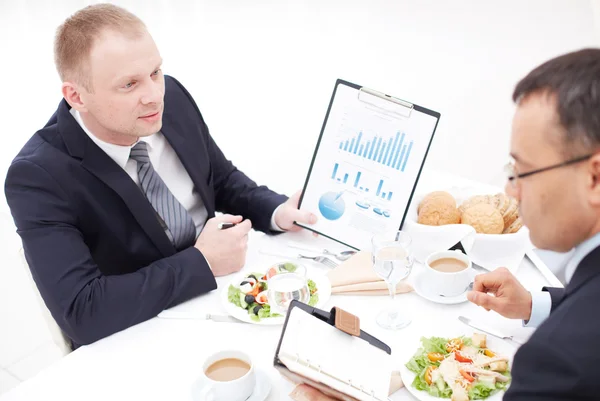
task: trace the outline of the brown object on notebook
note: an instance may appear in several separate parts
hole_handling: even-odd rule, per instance
[[[340,307],[334,307],[335,313],[335,327],[348,334],[355,336],[360,337],[360,319],[356,316],[339,308]]]
[[[331,283],[332,289],[332,294],[361,295],[389,295],[388,287],[384,280],[379,277],[374,271],[371,252],[361,251],[356,254],[329,272],[328,277]],[[402,281],[397,285],[396,294],[404,293],[413,291],[413,288],[406,281]]]

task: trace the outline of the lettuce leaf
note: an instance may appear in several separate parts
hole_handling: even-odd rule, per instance
[[[232,285],[230,285],[228,289],[228,301],[241,308],[240,297],[239,293],[243,293],[242,292],[239,288]]]

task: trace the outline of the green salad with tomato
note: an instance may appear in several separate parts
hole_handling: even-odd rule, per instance
[[[486,335],[475,333],[472,337],[444,338],[439,337],[421,338],[421,346],[405,366],[416,375],[412,383],[413,387],[436,397],[449,398],[453,401],[464,401],[485,399],[500,391],[504,391],[510,382],[511,378],[507,357],[501,355],[487,348]]]
[[[294,263],[289,262],[276,265],[269,268],[266,273],[253,273],[249,274],[243,278],[238,286],[231,284],[228,289],[228,301],[233,304],[247,311],[250,318],[254,321],[259,321],[266,318],[281,317],[282,315],[271,312],[271,308],[268,302],[267,294],[268,286],[268,279],[278,274],[291,272],[295,272],[297,267]],[[315,306],[319,299],[318,291],[315,281],[308,279],[307,283],[310,293],[309,306]]]

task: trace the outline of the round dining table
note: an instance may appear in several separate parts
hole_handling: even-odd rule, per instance
[[[217,278],[218,289],[176,306],[170,310],[181,313],[181,318],[153,318],[91,344],[78,348],[38,374],[0,397],[0,401],[59,400],[63,401],[116,400],[192,400],[192,386],[200,376],[203,362],[209,355],[222,350],[242,350],[252,358],[254,366],[268,378],[271,389],[267,400],[286,400],[295,387],[273,367],[275,354],[282,330],[282,325],[262,325],[240,322],[220,322],[193,317],[208,313],[226,315],[220,291],[226,291],[232,278],[228,276]],[[464,328],[466,334],[474,330],[458,321],[458,316],[465,316],[476,322],[483,323],[520,342],[526,341],[535,329],[524,327],[521,320],[510,320],[476,306],[467,301],[454,304],[442,304],[425,299],[413,291],[397,295],[394,303],[413,321],[408,327],[398,330],[386,330],[376,324],[376,315],[392,303],[390,296],[333,295],[320,307],[325,310],[339,307],[359,317],[361,329],[376,337],[391,347],[394,367],[398,368],[406,363],[415,350],[412,344],[424,333],[444,333],[449,327]],[[324,248],[334,251],[345,249],[334,241],[303,231],[272,236],[251,232],[246,263],[242,271],[252,272],[264,270],[274,263],[282,261],[282,257],[271,254],[289,255],[291,261],[299,253],[298,249],[290,248],[290,242],[303,244],[312,249]],[[475,186],[482,185],[462,178],[441,172],[424,171],[416,191],[422,193],[452,185]],[[514,273],[528,290],[537,291],[549,284],[544,275],[525,257]],[[321,263],[305,260],[309,275],[326,274],[331,268]],[[389,396],[390,400],[415,400],[405,387]],[[417,265],[406,280],[411,283],[421,266]],[[516,352],[519,343],[511,342]]]

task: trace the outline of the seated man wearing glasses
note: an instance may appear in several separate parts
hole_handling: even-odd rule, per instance
[[[476,277],[473,291],[467,295],[471,302],[510,318],[524,319],[527,326],[539,326],[528,342],[519,349],[513,361],[512,382],[504,397],[504,401],[537,400],[598,400],[600,392],[598,340],[600,336],[600,320],[596,318],[600,301],[600,49],[586,49],[553,59],[536,68],[517,85],[513,97],[517,105],[511,136],[511,155],[514,161],[509,165],[509,182],[505,190],[520,201],[520,214],[528,227],[533,244],[539,248],[563,252],[576,248],[566,267],[566,289],[546,288],[539,292],[529,293],[505,267]],[[300,386],[295,393],[304,393],[304,401],[330,399],[312,389]]]

